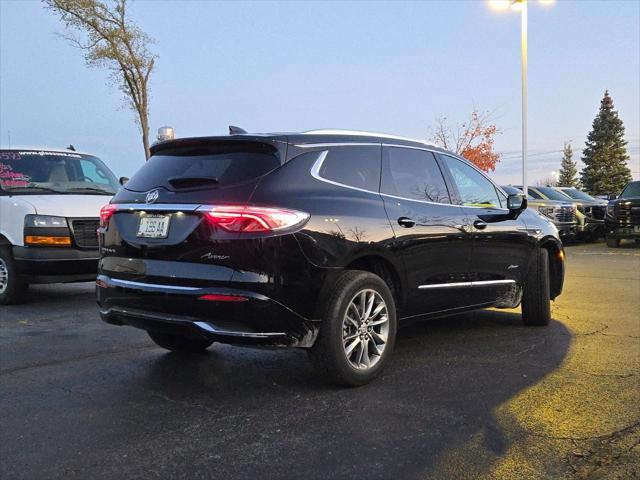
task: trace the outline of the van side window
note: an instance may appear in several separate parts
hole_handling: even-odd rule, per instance
[[[383,151],[383,172],[381,186],[381,192],[391,195],[409,199],[441,203],[451,203],[449,193],[443,176],[434,156],[431,152],[415,149],[396,147],[385,147]]]
[[[320,177],[345,185],[375,192],[378,192],[380,180],[380,146],[373,144],[372,146],[344,147],[335,147],[330,149],[319,171]]]
[[[501,204],[495,187],[491,182],[478,171],[466,163],[460,160],[450,156],[441,154],[440,156],[445,162],[457,187],[463,205],[468,206],[492,208],[500,208]]]

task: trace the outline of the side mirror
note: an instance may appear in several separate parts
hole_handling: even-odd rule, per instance
[[[508,195],[507,202],[507,207],[509,211],[509,217],[512,219],[517,219],[520,214],[527,208],[527,200],[524,194],[518,193]]]
[[[527,209],[527,200],[522,192],[517,194],[510,194],[507,198],[507,203],[508,213],[484,213],[478,214],[479,218],[488,223],[492,223],[517,219],[522,212]]]
[[[509,194],[507,200],[507,206],[508,210],[520,212],[527,208],[527,200],[523,194]]]
[[[124,186],[129,180],[129,178],[127,177],[120,177],[119,180],[120,185]]]
[[[615,200],[617,197],[617,195],[613,194],[608,194],[607,197],[608,200]]]

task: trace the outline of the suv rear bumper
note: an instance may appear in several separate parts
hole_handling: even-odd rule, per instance
[[[99,254],[97,249],[82,249],[55,247],[29,247],[13,246],[13,255],[19,275],[29,283],[49,283],[87,281],[95,280],[98,269]]]
[[[311,347],[318,333],[318,322],[306,319],[275,300],[258,293],[237,289],[209,287],[201,288],[147,283],[110,278],[99,274],[97,281],[97,299],[101,317],[105,322],[117,325],[128,325],[138,328],[207,339],[223,343],[265,346]],[[240,302],[201,301],[200,296],[213,294],[242,296],[248,300]]]

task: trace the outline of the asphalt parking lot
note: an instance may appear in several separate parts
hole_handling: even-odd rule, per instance
[[[0,475],[1,479],[222,478],[383,478],[387,479],[468,478],[640,478],[640,249],[629,246],[615,250],[599,244],[567,246],[568,270],[564,293],[553,306],[553,323],[547,328],[522,327],[518,311],[486,311],[415,324],[401,330],[392,365],[375,383],[356,389],[338,389],[316,380],[303,351],[244,349],[216,344],[204,355],[180,356],[157,349],[142,331],[102,324],[96,315],[92,284],[35,286],[25,305],[0,308]]]

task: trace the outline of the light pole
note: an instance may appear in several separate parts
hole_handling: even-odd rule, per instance
[[[528,108],[527,89],[527,64],[528,42],[528,0],[489,0],[489,6],[495,10],[506,10],[510,8],[520,12],[521,22],[521,88],[522,110],[522,189],[526,197],[528,193],[528,155],[527,146],[528,142],[527,131]],[[549,5],[555,2],[553,0],[538,0],[538,3]]]
[[[521,10],[520,8],[521,20],[521,87],[522,109],[522,174],[523,192],[526,198],[528,193],[527,160],[527,139],[528,127],[527,123],[528,113],[527,82],[527,52],[528,22],[527,13],[528,7],[527,0],[520,0]]]

